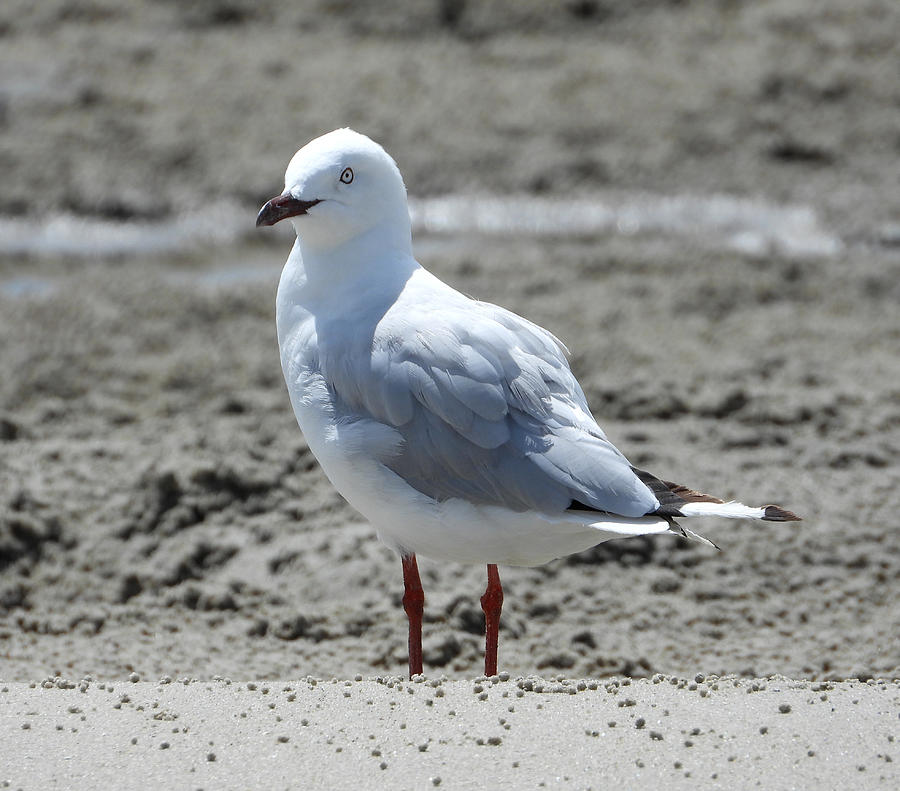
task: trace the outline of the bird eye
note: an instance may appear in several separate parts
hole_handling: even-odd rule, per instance
[[[349,167],[346,167],[342,172],[340,176],[340,181],[345,184],[349,184],[352,183],[354,176],[353,170]]]

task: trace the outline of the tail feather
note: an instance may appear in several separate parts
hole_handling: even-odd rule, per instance
[[[720,551],[720,547],[709,539],[685,527],[679,523],[672,517],[667,517],[666,520],[670,527],[670,531],[679,535],[687,539],[697,541]]]
[[[794,513],[779,506],[770,504],[764,507],[764,514],[761,518],[766,521],[784,522],[787,521],[802,521],[802,518]]]
[[[754,507],[748,506],[736,501],[721,503],[712,503],[706,502],[686,503],[679,508],[675,516],[693,517],[698,516],[715,516],[727,518],[748,519],[756,519],[768,521],[797,521],[801,519],[791,512],[776,506]]]
[[[659,479],[647,472],[632,468],[641,481],[650,488],[660,504],[654,514],[664,517],[716,516],[730,518],[746,518],[780,522],[793,521],[801,521],[801,517],[792,512],[777,505],[769,505],[762,507],[751,507],[735,501],[726,502],[716,497],[693,490],[683,485]],[[679,527],[683,534],[684,529]]]

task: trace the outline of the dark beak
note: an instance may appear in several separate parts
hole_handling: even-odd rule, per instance
[[[308,209],[322,201],[318,200],[306,201],[295,198],[289,193],[285,193],[270,200],[261,208],[256,220],[256,226],[271,226],[286,218],[306,214]]]

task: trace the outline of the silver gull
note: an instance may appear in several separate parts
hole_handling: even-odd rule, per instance
[[[353,130],[339,129],[310,142],[296,153],[286,170],[284,191],[261,207],[256,224],[264,227],[289,218],[298,236],[282,273],[277,294],[277,331],[283,371],[295,415],[310,448],[336,489],[377,528],[379,537],[401,557],[405,589],[403,604],[409,620],[409,674],[422,673],[421,625],[424,599],[415,554],[443,561],[487,564],[488,586],[481,601],[486,623],[485,675],[496,674],[498,630],[503,594],[496,564],[534,566],[618,538],[666,532],[706,540],[674,520],[702,515],[793,522],[798,516],[778,506],[752,507],[722,500],[658,478],[631,465],[600,429],[568,364],[564,345],[548,331],[501,307],[467,297],[436,278],[413,258],[406,189],[397,165],[381,146]]]

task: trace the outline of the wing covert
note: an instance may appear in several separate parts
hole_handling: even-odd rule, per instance
[[[402,447],[382,462],[420,491],[440,501],[459,496],[476,503],[499,505],[518,511],[562,512],[575,500],[622,516],[641,516],[657,507],[656,498],[632,471],[627,459],[610,443],[591,417],[583,392],[569,369],[562,346],[552,335],[512,313],[485,303],[467,301],[464,309],[412,312],[407,305],[402,322],[394,321],[389,311],[379,322],[367,347],[358,346],[342,364],[329,367],[358,381],[331,380],[347,415],[390,424],[403,438]]]

